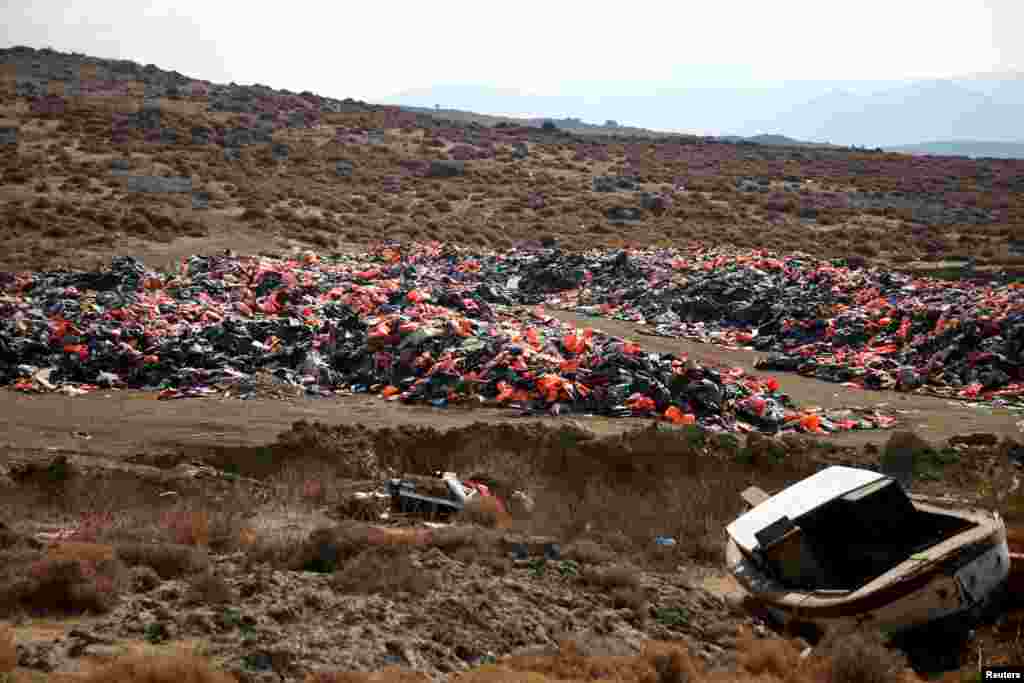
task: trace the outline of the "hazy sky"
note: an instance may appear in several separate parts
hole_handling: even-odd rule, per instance
[[[310,90],[324,95],[374,100],[408,89],[443,83],[469,83],[516,88],[539,94],[554,94],[569,82],[599,91],[630,80],[668,87],[692,85],[747,86],[769,81],[816,79],[900,79],[949,76],[998,70],[1024,70],[1024,0],[857,0],[786,0],[770,3],[754,0],[586,2],[520,0],[512,3],[461,0],[369,2],[228,2],[180,0],[173,2],[7,0],[0,9],[3,47],[21,44],[149,63],[215,82],[259,83],[295,91]]]

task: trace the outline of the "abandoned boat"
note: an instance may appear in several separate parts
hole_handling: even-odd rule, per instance
[[[895,635],[940,620],[944,623],[964,622],[983,611],[1002,590],[1011,568],[1005,526],[997,512],[945,506],[934,500],[907,494],[896,480],[881,473],[853,467],[831,466],[771,496],[753,486],[741,494],[751,508],[727,526],[726,560],[731,572],[756,602],[784,621],[809,622],[825,628],[842,623],[871,625]]]

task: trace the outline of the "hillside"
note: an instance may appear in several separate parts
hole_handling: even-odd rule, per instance
[[[436,115],[251,86],[216,85],[138,65],[16,49],[2,52],[6,75],[0,112],[9,124],[4,135],[17,153],[4,155],[2,194],[7,268],[99,259],[114,244],[138,253],[171,255],[232,239],[266,248],[306,243],[327,249],[384,238],[456,239],[501,247],[550,235],[575,245],[657,244],[690,239],[712,239],[765,248],[797,248],[839,257],[855,254],[904,262],[975,256],[981,265],[1013,263],[1007,240],[1021,237],[1024,167],[1014,160],[920,159],[896,154],[826,148],[736,145],[708,138],[671,137],[651,145],[627,129],[614,136],[438,120]],[[596,178],[607,175],[629,176],[629,191],[595,192]],[[607,218],[616,207],[637,207],[640,219],[621,229]],[[136,176],[175,177],[188,180],[165,182],[147,192]],[[663,197],[656,202],[640,197],[644,193]]]

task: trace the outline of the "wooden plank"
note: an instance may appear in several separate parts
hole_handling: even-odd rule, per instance
[[[757,486],[752,486],[741,492],[741,497],[746,503],[752,507],[754,507],[762,503],[770,498],[768,494]]]

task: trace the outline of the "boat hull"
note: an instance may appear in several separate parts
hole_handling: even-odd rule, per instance
[[[1001,595],[1007,584],[1011,563],[1005,527],[998,515],[973,511],[954,512],[943,510],[945,514],[955,514],[975,522],[976,527],[908,559],[882,576],[853,591],[792,591],[774,582],[740,548],[731,537],[726,541],[727,566],[753,600],[783,622],[808,622],[825,629],[851,625],[869,625],[894,635],[929,624],[944,623],[967,624],[974,615],[983,613],[989,605]],[[915,502],[916,507],[934,512],[936,508]]]
[[[1024,596],[1024,527],[1007,528],[1008,543],[1010,554],[1011,569],[1007,584],[1007,589],[1010,594],[1017,596]]]

